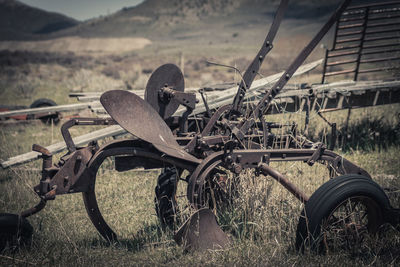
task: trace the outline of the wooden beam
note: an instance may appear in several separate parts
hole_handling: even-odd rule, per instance
[[[97,104],[97,102],[91,102],[89,103],[82,103],[74,104],[62,105],[45,107],[37,108],[22,109],[9,111],[0,112],[0,118],[10,117],[13,116],[17,115],[34,114],[43,114],[47,113],[52,114],[56,112],[74,111],[78,110],[82,110],[90,108],[91,105]]]
[[[118,125],[108,127],[74,138],[73,140],[76,146],[82,146],[92,141],[102,139],[108,137],[120,135],[127,132]],[[13,157],[1,162],[0,164],[3,169],[13,166],[19,165],[25,163],[38,159],[40,154],[36,152],[32,151],[24,154]],[[61,152],[67,148],[64,141],[50,145],[46,147],[52,154],[55,154]]]

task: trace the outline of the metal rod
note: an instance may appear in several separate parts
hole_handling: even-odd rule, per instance
[[[347,52],[339,53],[329,55],[328,53],[328,58],[338,57],[351,55],[358,54],[358,51],[351,51]],[[333,52],[331,51],[330,51],[328,52]]]
[[[390,22],[388,23],[382,23],[370,24],[366,27],[369,28],[381,27],[388,26],[393,26],[400,25],[400,23],[398,22]],[[363,23],[355,23],[357,24],[353,24],[340,26],[339,27],[340,30],[347,29],[349,29],[363,27]]]
[[[358,61],[355,59],[351,60],[339,61],[328,63],[327,66],[333,66],[347,64],[354,63]]]
[[[309,199],[309,197],[292,183],[284,176],[282,174],[275,170],[265,163],[262,163],[259,168],[261,172],[265,175],[269,175],[279,182],[282,185],[291,193],[298,199],[302,202],[307,202]]]
[[[340,19],[339,22],[347,22],[352,21],[363,20],[364,18],[364,16],[361,16],[359,17],[343,18]]]
[[[386,57],[386,58],[368,59],[360,60],[360,63],[368,63],[379,62],[388,61],[399,60],[400,58],[400,57]],[[338,61],[330,63],[329,63],[325,66],[333,66],[346,64],[355,63],[358,61],[355,58],[354,60],[350,60]],[[394,51],[400,51],[400,49],[396,50]],[[361,55],[364,55],[364,53],[361,53]],[[374,53],[369,53],[372,54]]]
[[[360,30],[357,31],[354,31],[342,33],[337,34],[337,37],[341,37],[353,35],[360,34],[363,32]]]
[[[392,29],[378,30],[371,31],[367,31],[366,33],[367,35],[370,34],[376,34],[380,33],[378,34],[382,33],[395,32],[400,31],[400,28],[396,28]]]
[[[396,46],[399,44],[394,44],[392,43],[390,44],[374,45],[366,45],[365,44],[364,49],[371,49],[378,48],[387,47]]]
[[[389,26],[393,26],[400,25],[400,22],[390,22],[386,23],[381,23],[371,24],[366,27],[368,28],[380,27]]]
[[[369,7],[366,7],[365,12],[366,13],[365,18],[363,23],[363,27],[362,32],[360,39],[360,46],[359,53],[357,56],[356,66],[355,68],[354,81],[357,81],[358,75],[358,71],[360,66],[361,54],[361,53],[363,49],[363,45],[365,41],[365,35],[367,27],[369,10]]]
[[[335,29],[333,43],[332,50],[334,50],[336,46],[336,43],[338,35],[339,27],[339,23],[338,20],[335,24]]]
[[[339,25],[339,29],[348,29],[362,27],[363,25],[363,23],[355,23],[357,24],[353,24],[340,26]]]
[[[327,48],[325,52],[324,64],[322,74],[322,79],[321,83],[323,84],[325,81],[326,77],[325,75],[327,70],[327,66],[329,51]],[[331,50],[334,50],[336,46],[336,41],[338,36],[338,32],[339,22],[337,21],[335,25],[335,28],[334,39],[332,43],[333,44]]]
[[[388,19],[399,18],[400,16],[400,15],[396,15],[386,14],[385,15],[371,18],[369,18],[369,21],[374,21]],[[343,18],[339,21],[341,22],[345,22],[354,21],[363,20],[364,18],[364,16],[360,16],[360,17],[347,18]],[[398,12],[398,10],[394,10],[396,11],[387,11],[390,12]]]
[[[390,44],[372,45],[366,45],[362,48],[367,49],[379,48],[386,47],[390,47],[399,45],[395,43],[390,43]],[[356,45],[352,45],[339,47],[334,49],[335,50],[330,50],[333,51],[345,50],[348,49],[358,48],[361,46],[358,44]]]
[[[335,48],[334,51],[343,50],[357,48],[361,47],[360,46],[359,44],[355,45],[343,46]]]
[[[365,37],[364,42],[369,42],[385,40],[400,39],[400,36],[396,35],[392,35],[394,36],[382,36],[378,37],[366,38]],[[396,45],[398,44],[393,44]]]
[[[359,70],[358,73],[365,73],[376,72],[392,70],[400,69],[400,67],[386,67],[382,68],[377,68],[369,69]],[[355,69],[351,69],[347,70],[334,72],[326,73],[325,76],[330,76],[341,75],[349,73],[355,72]]]
[[[400,58],[399,56],[395,57],[388,57],[384,58],[370,59],[365,59],[360,61],[360,63],[371,63],[375,62],[390,61],[399,60]]]
[[[344,74],[351,73],[357,71],[354,69],[350,69],[341,71],[326,73],[325,76],[331,76]]]
[[[400,52],[400,49],[387,49],[389,50],[384,50],[372,51],[362,52],[362,55],[366,55],[377,54],[383,53],[381,54],[387,53]]]
[[[361,41],[362,39],[362,37],[358,37],[360,38],[355,38],[345,39],[337,40],[336,43],[337,44],[352,42]]]
[[[385,14],[387,15],[376,17],[371,18],[368,20],[373,21],[379,20],[390,19],[399,18],[400,16],[400,15],[395,15]],[[393,11],[392,11],[390,12],[395,12]]]
[[[325,52],[324,63],[322,73],[322,79],[321,84],[324,84],[326,76],[325,77],[326,71],[326,70],[328,63],[327,64],[329,51],[327,48]]]
[[[352,10],[357,9],[364,8],[368,6],[369,7],[383,6],[388,5],[400,4],[400,1],[387,1],[389,2],[375,3],[371,4],[363,5],[350,6],[348,9],[348,10]]]
[[[400,69],[400,67],[387,67],[385,68],[376,68],[372,69],[360,70],[359,73],[366,73],[373,72],[384,71],[391,70]]]

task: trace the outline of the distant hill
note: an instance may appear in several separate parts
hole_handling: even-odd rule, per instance
[[[78,24],[78,21],[61,14],[46,11],[36,8],[27,5],[15,0],[0,0],[0,40],[19,40],[34,39],[46,34],[72,27]]]
[[[76,35],[86,37],[100,37],[109,36],[113,37],[134,36],[145,36],[154,39],[166,37],[179,38],[186,32],[191,31],[193,35],[200,30],[218,33],[223,29],[230,31],[237,29],[240,30],[259,25],[263,26],[271,20],[280,1],[278,0],[172,0],[168,1],[162,0],[145,0],[144,2],[134,7],[126,7],[113,14],[89,20],[77,26],[67,29],[55,35]],[[308,20],[318,20],[324,18],[333,11],[340,1],[336,0],[304,0],[300,1],[290,1],[288,9],[284,18],[299,20],[303,19]],[[187,36],[183,38],[191,38]]]
[[[125,7],[111,15],[94,18],[80,23],[73,19],[60,14],[48,12],[25,5],[15,0],[0,0],[0,40],[44,39],[72,36],[95,38],[144,37],[153,41],[176,40],[185,40],[200,41],[208,39],[207,43],[224,43],[240,35],[235,42],[239,39],[247,42],[253,40],[255,36],[264,36],[281,0],[147,0],[134,7]],[[309,35],[314,33],[342,0],[291,0],[285,15],[281,31],[288,35]],[[353,4],[377,0],[352,0]]]
[[[198,0],[172,0],[168,1],[158,0],[145,0],[144,2],[134,7],[125,7],[113,14],[92,19],[85,22],[76,27],[71,28],[62,32],[63,35],[77,35],[85,37],[113,37],[136,36],[146,34],[156,37],[160,35],[168,35],[170,30],[177,25],[186,25],[191,27],[200,22],[204,19],[228,14],[237,8],[241,1],[234,0],[208,0],[204,1]]]

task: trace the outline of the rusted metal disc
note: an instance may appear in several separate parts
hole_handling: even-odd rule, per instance
[[[112,90],[102,94],[100,101],[107,112],[118,124],[130,133],[143,140],[154,145],[158,150],[170,156],[198,163],[198,159],[183,150],[176,141],[170,129],[165,122],[153,108],[144,100],[135,94],[128,91],[120,90]]]
[[[169,100],[159,98],[159,90],[166,85],[171,88],[175,90],[183,92],[184,90],[184,78],[180,68],[173,64],[164,64],[155,70],[151,76],[147,84],[145,94],[145,99],[160,115],[164,119],[168,118],[179,108],[179,104],[175,99]]]

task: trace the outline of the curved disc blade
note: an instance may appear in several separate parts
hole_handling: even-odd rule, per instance
[[[184,244],[185,250],[200,250],[217,249],[226,248],[230,243],[229,237],[224,233],[217,223],[216,218],[213,212],[209,208],[205,208],[199,210],[192,215],[180,228],[174,236],[174,240],[180,245]]]
[[[198,163],[200,161],[183,150],[176,141],[170,129],[155,110],[145,101],[134,93],[122,90],[112,90],[102,94],[100,101],[110,116],[122,127],[130,133],[143,140],[154,145],[158,150],[170,156]]]
[[[183,92],[184,90],[184,78],[180,68],[173,64],[164,64],[155,70],[148,81],[146,88],[145,95],[145,99],[160,115],[164,119],[168,118],[179,108],[179,103],[174,99],[164,102],[159,98],[159,90],[166,85],[174,89],[175,90]]]

